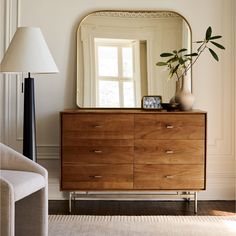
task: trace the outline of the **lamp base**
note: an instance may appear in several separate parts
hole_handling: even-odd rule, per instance
[[[36,146],[36,137],[35,116],[35,106],[34,85],[34,79],[30,77],[30,73],[29,77],[24,79],[24,113],[23,134],[23,155],[34,161],[37,161]]]

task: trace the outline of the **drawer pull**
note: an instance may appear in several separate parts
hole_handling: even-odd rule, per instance
[[[102,128],[102,125],[94,125],[94,128]]]
[[[165,128],[169,129],[173,129],[174,127],[174,126],[169,124],[165,126],[167,127]]]
[[[91,178],[98,179],[103,177],[99,175],[94,175],[92,176],[88,176]]]
[[[166,152],[165,150],[166,154],[173,154],[175,152],[172,150],[166,150]]]
[[[103,152],[101,151],[103,150],[93,150],[93,152],[98,154]]]
[[[173,177],[172,175],[166,175],[165,178],[170,179],[174,178]]]

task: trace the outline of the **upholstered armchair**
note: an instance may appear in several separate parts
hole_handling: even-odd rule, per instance
[[[7,146],[0,143],[0,210],[0,226],[1,230],[0,235],[5,236],[11,236],[15,235],[24,236],[44,236],[48,235],[48,181],[47,171],[38,164],[34,162],[17,152]]]

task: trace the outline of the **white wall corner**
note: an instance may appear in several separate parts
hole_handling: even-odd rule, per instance
[[[6,1],[0,1],[0,61],[2,60],[5,50],[5,25],[6,25],[5,21],[6,19],[5,14]],[[4,89],[4,77],[2,73],[0,73],[0,115],[0,142],[4,142],[4,103],[5,102],[4,95],[5,90]]]
[[[234,182],[235,192],[234,190],[235,196],[235,201],[236,199],[236,113],[235,115],[236,109],[236,13],[236,2],[235,0],[231,0],[232,4],[231,12],[232,16],[232,26],[233,38],[232,42],[233,42],[232,64],[233,70],[233,74],[234,80],[233,78],[234,84],[233,88],[234,92],[234,102],[233,106],[234,112],[234,138],[233,136],[234,142],[234,153],[235,169],[234,173],[235,175]]]

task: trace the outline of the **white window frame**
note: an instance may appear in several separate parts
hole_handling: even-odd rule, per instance
[[[106,39],[96,38],[94,41],[95,47],[94,45],[95,53],[95,81],[94,81],[96,85],[96,102],[95,100],[96,107],[100,107],[99,102],[99,81],[117,81],[119,85],[119,107],[125,107],[124,104],[124,100],[123,83],[126,82],[133,82],[134,94],[134,107],[138,107],[141,99],[140,84],[140,58],[139,41],[135,40],[110,39]],[[118,75],[116,76],[99,76],[98,71],[98,51],[97,51],[99,46],[108,47],[116,47],[118,50]],[[131,77],[127,77],[123,76],[123,72],[122,49],[125,47],[130,47],[132,48],[133,56],[133,76]]]

